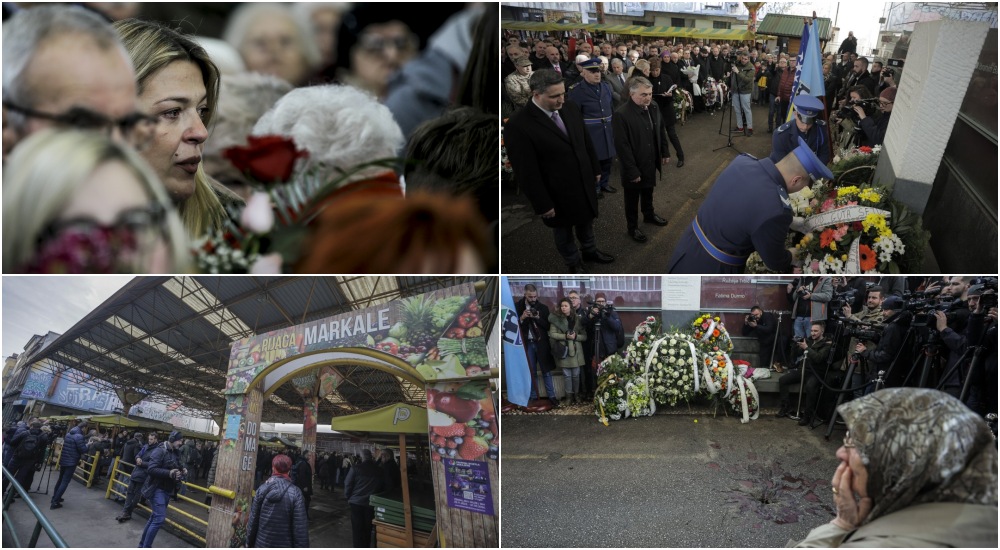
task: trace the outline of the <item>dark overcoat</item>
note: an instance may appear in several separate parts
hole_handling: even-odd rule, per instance
[[[650,103],[648,110],[644,110],[630,100],[615,112],[614,124],[615,143],[621,165],[622,185],[627,188],[650,188],[656,185],[656,174],[662,169],[661,159],[668,156],[666,145],[667,139],[665,124],[659,108],[654,101]],[[631,183],[638,177],[642,179],[637,183]]]
[[[564,227],[573,226],[593,220],[598,214],[596,183],[601,171],[590,137],[584,128],[583,118],[578,107],[567,101],[559,112],[568,133],[563,133],[556,125],[533,101],[529,103],[512,117],[504,128],[504,143],[519,185],[531,203],[536,214],[543,214],[554,208],[556,216],[542,220],[548,227]]]

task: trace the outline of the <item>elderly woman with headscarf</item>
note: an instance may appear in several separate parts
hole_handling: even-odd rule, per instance
[[[893,388],[882,390],[840,406],[838,410],[849,430],[836,454],[841,462],[832,480],[833,497],[837,515],[830,523],[813,529],[798,547],[868,547],[881,546],[916,547],[995,547],[997,540],[997,453],[991,432],[984,420],[952,396],[939,391],[911,388]]]

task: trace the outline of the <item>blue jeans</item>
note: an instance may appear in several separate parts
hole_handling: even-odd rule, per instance
[[[61,465],[59,476],[51,501],[51,505],[58,504],[73,478],[76,467],[72,465],[66,466]]]
[[[750,94],[739,94],[733,93],[734,100],[733,104],[734,112],[734,119],[736,122],[738,128],[746,128],[751,129],[753,128]],[[745,121],[741,118],[745,116],[746,117]]]
[[[165,521],[167,505],[170,497],[169,493],[161,489],[157,489],[149,502],[152,512],[141,536],[139,548],[151,548],[154,540],[160,528]]]
[[[580,367],[575,367],[573,368],[563,368],[565,392],[568,394],[578,394],[580,385]]]
[[[794,317],[793,329],[795,337],[807,338],[809,337],[810,327],[810,317]]]

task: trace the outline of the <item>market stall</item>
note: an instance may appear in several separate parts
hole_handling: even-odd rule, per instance
[[[331,429],[376,442],[398,442],[400,467],[400,495],[389,492],[371,496],[371,504],[376,508],[376,539],[378,547],[400,547],[429,546],[433,544],[432,532],[435,521],[433,493],[411,496],[408,472],[407,443],[407,434],[427,435],[427,409],[402,403],[398,403],[377,409],[353,415],[332,418]]]

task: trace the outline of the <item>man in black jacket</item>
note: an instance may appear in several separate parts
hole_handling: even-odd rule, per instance
[[[669,153],[666,145],[667,139],[665,124],[659,109],[652,101],[652,84],[645,77],[633,77],[630,81],[630,101],[617,110],[613,119],[615,144],[621,166],[621,173],[628,235],[638,242],[644,242],[648,239],[638,228],[638,211],[640,200],[645,222],[664,227],[668,222],[653,211],[653,191],[656,184],[656,175],[669,161]]]
[[[301,548],[309,547],[307,504],[300,490],[289,478],[291,459],[287,455],[279,454],[272,460],[272,475],[258,488],[251,507],[247,525],[246,547]]]
[[[27,430],[20,431],[10,442],[13,449],[12,458],[8,469],[14,476],[19,485],[26,491],[30,490],[36,464],[43,458],[49,439],[41,429],[42,423],[37,419],[31,419]]]
[[[370,533],[375,512],[369,503],[370,495],[381,492],[384,488],[384,478],[381,471],[375,463],[370,450],[364,449],[362,453],[363,461],[351,469],[347,476],[345,484],[345,495],[351,508],[351,517],[353,536],[353,544],[355,548],[367,548],[371,546]]]
[[[758,339],[759,349],[758,355],[760,359],[758,368],[771,368],[773,350],[777,327],[774,315],[769,312],[764,312],[758,304],[751,308],[750,314],[745,317],[745,323],[742,330],[742,336],[753,336]]]
[[[853,31],[849,31],[848,37],[843,40],[841,45],[837,53],[839,54],[846,53],[856,53],[857,49],[857,40],[853,33]]]
[[[148,462],[152,453],[157,448],[158,438],[156,432],[151,432],[148,436],[148,443],[137,449],[129,462],[134,465],[128,485],[125,502],[122,511],[115,519],[121,523],[131,519],[131,513],[139,502],[141,490],[147,477]],[[141,434],[137,432],[138,440],[141,445]],[[129,445],[126,444],[126,451]]]
[[[520,320],[521,333],[530,370],[531,390],[528,402],[538,399],[538,389],[535,377],[537,371],[541,369],[547,396],[553,406],[557,405],[551,371],[556,367],[551,353],[548,336],[549,323],[548,319],[550,314],[548,307],[539,301],[537,289],[533,284],[526,284],[524,290],[524,297],[514,305]]]
[[[183,437],[181,433],[173,430],[166,441],[155,448],[150,457],[147,470],[148,476],[143,486],[142,494],[149,502],[152,512],[141,536],[139,547],[144,548],[152,547],[153,542],[159,530],[166,518],[166,509],[169,500],[174,493],[176,485],[184,479],[188,472],[182,465],[179,453],[179,449],[183,443]]]
[[[545,225],[552,228],[557,248],[570,273],[582,273],[584,260],[610,264],[615,258],[598,250],[592,224],[598,213],[596,185],[600,180],[601,171],[593,144],[585,128],[581,111],[575,104],[565,101],[565,86],[561,77],[551,70],[539,70],[531,75],[532,101],[514,115],[505,127],[505,144],[520,186]],[[580,244],[578,249],[573,233]]]
[[[309,451],[303,451],[296,462],[294,467],[295,471],[294,481],[296,486],[299,488],[305,500],[306,513],[306,517],[309,518],[309,511],[313,489],[313,471],[308,461]]]
[[[885,381],[888,387],[896,387],[901,386],[907,375],[911,359],[903,348],[904,340],[913,315],[904,310],[904,302],[900,297],[889,295],[882,302],[881,307],[885,324],[881,337],[874,349],[868,349],[864,343],[858,343],[854,350],[863,358],[868,360],[870,376],[877,377],[880,371],[886,371],[887,377]],[[894,369],[890,371],[889,367],[893,365],[894,360],[896,365]]]
[[[781,408],[776,417],[789,416],[796,410],[789,397],[791,384],[803,383],[802,391],[806,396],[802,407],[799,411],[799,425],[803,426],[811,424],[813,414],[820,389],[820,379],[825,379],[827,375],[828,359],[833,347],[831,341],[824,336],[824,322],[813,322],[810,327],[809,340],[798,341],[798,348],[802,355],[802,361],[800,366],[783,375],[779,379],[779,393],[781,401]]]
[[[896,87],[891,87],[882,92],[879,97],[879,108],[880,112],[874,117],[868,117],[861,106],[854,106],[853,109],[858,115],[860,127],[864,136],[862,142],[865,145],[873,147],[883,143],[890,120],[894,102],[896,95]]]
[[[87,452],[87,446],[84,439],[84,435],[88,423],[84,420],[75,427],[71,429],[65,437],[59,461],[60,473],[50,504],[50,509],[57,509],[62,507],[63,495],[72,479],[77,465]]]

